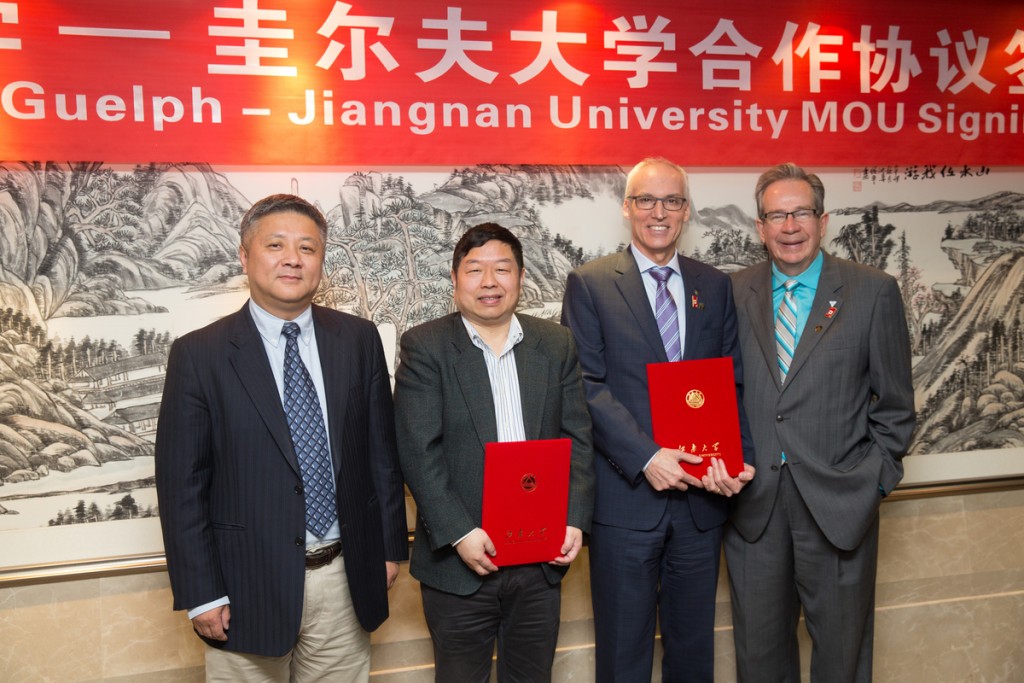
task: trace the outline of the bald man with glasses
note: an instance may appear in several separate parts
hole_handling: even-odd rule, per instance
[[[622,213],[630,226],[632,240],[627,250],[585,264],[568,277],[561,319],[575,334],[593,427],[597,492],[590,542],[591,589],[595,622],[596,681],[650,683],[656,621],[660,626],[663,648],[662,681],[713,681],[715,599],[723,524],[728,516],[728,497],[738,492],[753,475],[752,467],[735,479],[720,475],[711,486],[683,471],[680,460],[698,464],[702,459],[676,449],[661,448],[653,439],[646,366],[651,363],[729,356],[733,358],[737,393],[742,388],[742,363],[738,352],[737,325],[730,280],[718,270],[677,253],[677,242],[691,214],[686,171],[666,159],[651,158],[640,162],[629,172]],[[749,436],[741,415],[745,457],[753,458]]]

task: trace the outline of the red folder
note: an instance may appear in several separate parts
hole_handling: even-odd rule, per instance
[[[514,442],[495,442],[486,444],[483,493],[482,525],[498,551],[492,561],[498,567],[549,561],[560,555],[566,532],[571,451],[571,439],[561,439]]]
[[[704,463],[697,465],[680,462],[685,471],[698,478],[704,475],[712,457],[722,459],[730,476],[736,477],[744,468],[733,363],[731,357],[716,358],[649,364],[647,368],[654,440],[664,448],[679,449],[706,459]]]

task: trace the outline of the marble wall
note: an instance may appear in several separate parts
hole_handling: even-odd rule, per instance
[[[896,683],[1013,682],[1024,678],[1024,489],[917,498],[901,496],[883,504],[876,630],[875,681]],[[35,682],[138,681],[143,683],[202,680],[202,648],[181,613],[172,613],[166,573],[157,572],[0,588],[0,681]],[[373,676],[374,683],[416,683],[433,680],[430,647],[420,608],[418,584],[404,572],[391,596],[392,618],[374,635]],[[563,593],[563,620],[554,679],[558,681],[593,681],[593,640],[586,555],[568,574]],[[719,587],[716,633],[717,683],[735,681],[727,586],[723,575]]]

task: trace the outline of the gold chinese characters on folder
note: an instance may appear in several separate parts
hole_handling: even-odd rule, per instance
[[[486,443],[483,495],[482,526],[498,551],[492,560],[497,567],[548,561],[560,556],[566,533],[571,452],[571,439],[560,439]]]
[[[744,467],[733,362],[731,357],[648,364],[647,368],[654,440],[663,448],[677,449],[702,457],[705,461],[696,466],[681,461],[680,465],[690,474],[699,478],[705,474],[712,458],[719,458],[724,462],[730,476],[736,477]]]

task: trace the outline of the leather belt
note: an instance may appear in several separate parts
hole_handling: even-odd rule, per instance
[[[342,546],[340,541],[327,546],[322,547],[310,552],[305,555],[305,567],[308,569],[316,569],[330,564],[334,559],[342,554]]]

